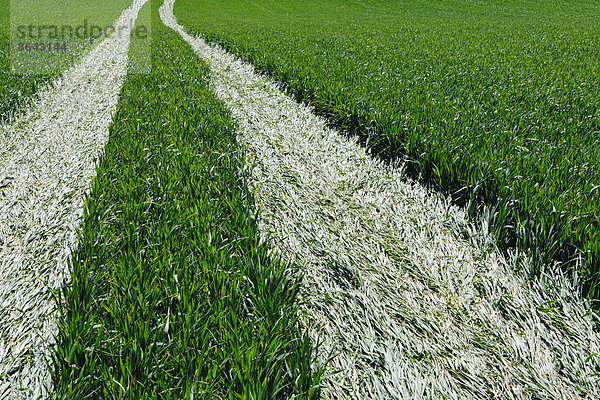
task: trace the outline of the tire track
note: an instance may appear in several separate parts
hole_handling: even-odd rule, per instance
[[[96,162],[108,138],[108,129],[118,101],[118,96],[127,71],[130,22],[135,20],[140,9],[147,0],[134,0],[115,22],[115,27],[124,27],[89,51],[78,64],[69,69],[54,85],[40,95],[39,101],[27,113],[12,124],[1,127],[0,135],[0,398],[42,398],[49,393],[50,376],[47,363],[57,330],[53,292],[63,284],[71,248],[76,244],[76,232],[83,209],[84,196],[95,173]]]
[[[180,34],[211,68],[210,82],[215,92],[230,108],[240,126],[239,139],[246,147],[249,180],[259,209],[260,226],[265,238],[283,258],[297,265],[303,274],[302,322],[313,342],[319,344],[322,363],[331,355],[323,390],[324,399],[396,398],[401,399],[595,399],[600,397],[600,344],[597,319],[571,283],[555,267],[527,287],[525,275],[513,271],[528,271],[529,260],[523,255],[502,256],[488,234],[485,215],[477,228],[468,222],[465,212],[403,176],[401,166],[386,166],[370,157],[361,147],[332,130],[308,108],[283,95],[279,88],[227,53],[187,34],[177,23],[172,11],[174,0],[167,0],[160,10],[162,20]]]

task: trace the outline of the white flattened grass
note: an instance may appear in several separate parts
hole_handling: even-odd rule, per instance
[[[39,102],[29,111],[11,124],[3,127],[0,135],[0,398],[39,398],[45,396],[50,379],[47,363],[56,330],[53,290],[60,287],[65,277],[67,259],[76,239],[76,230],[82,211],[84,195],[94,174],[96,161],[108,137],[108,130],[126,72],[129,35],[112,35],[93,48],[77,65],[72,67],[48,90],[41,94]],[[120,15],[115,26],[128,26],[146,0],[137,0]]]
[[[250,181],[259,209],[261,231],[280,255],[298,266],[303,275],[302,322],[314,343],[319,343],[323,363],[331,354],[323,395],[329,399],[393,398],[482,399],[594,399],[600,397],[600,344],[597,318],[572,284],[557,269],[528,284],[524,274],[530,261],[523,255],[503,256],[489,236],[484,218],[476,229],[467,219],[464,211],[450,204],[446,199],[405,178],[399,165],[387,166],[369,156],[359,145],[330,129],[306,107],[284,96],[276,85],[255,74],[253,68],[225,52],[187,34],[172,15],[173,0],[168,0],[160,11],[165,24],[177,30],[211,67],[211,84],[218,96],[230,107],[240,126],[239,139],[246,147]]]

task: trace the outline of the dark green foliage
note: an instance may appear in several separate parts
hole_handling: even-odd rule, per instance
[[[549,261],[559,261],[578,276],[589,296],[600,297],[597,287],[600,276],[600,54],[600,3],[588,0],[544,1],[511,0],[451,1],[423,0],[349,0],[305,1],[177,0],[174,11],[183,25],[249,60],[279,81],[298,99],[309,103],[334,125],[359,136],[376,153],[385,158],[406,157],[411,172],[454,196],[475,218],[486,204],[492,211],[489,216],[493,232],[501,244],[529,251],[535,258],[534,274]]]
[[[239,399],[318,398],[320,372],[313,374],[310,368],[314,355],[308,339],[300,336],[295,303],[299,285],[287,275],[284,265],[270,256],[267,245],[259,243],[259,234],[252,210],[252,198],[241,173],[243,158],[235,138],[235,127],[226,108],[211,94],[204,79],[209,70],[177,34],[163,26],[154,14],[153,74],[128,76],[110,132],[110,138],[86,204],[79,244],[72,257],[71,282],[60,293],[61,320],[53,376],[58,398],[77,399],[95,398],[166,399],[213,398]]]

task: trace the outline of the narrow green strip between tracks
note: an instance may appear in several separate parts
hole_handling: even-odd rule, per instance
[[[284,264],[272,258],[267,245],[261,244],[253,212],[253,201],[243,177],[243,155],[235,139],[236,128],[227,109],[209,92],[205,79],[209,70],[178,35],[161,24],[153,3],[153,74],[127,76],[104,155],[101,159],[87,203],[78,246],[73,253],[69,284],[60,292],[61,319],[53,369],[53,380],[58,398],[77,399],[95,398],[172,399],[193,398],[224,398],[233,399],[318,398],[319,374],[311,373],[310,366],[314,356],[308,339],[299,334],[296,305],[298,283],[288,276]]]

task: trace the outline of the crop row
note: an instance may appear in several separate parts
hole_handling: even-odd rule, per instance
[[[459,0],[440,2],[432,0],[403,2],[335,0],[302,2],[263,0],[257,2],[200,0],[177,0],[174,13],[184,26],[254,63],[257,68],[278,80],[299,100],[305,101],[334,125],[362,138],[368,147],[383,158],[406,157],[409,171],[449,194],[467,207],[472,217],[487,218],[498,243],[530,252],[535,260],[533,274],[549,262],[558,261],[577,275],[589,296],[599,297],[600,257],[600,85],[598,20],[600,13],[599,3],[583,0],[560,2],[538,2],[489,0],[475,3]]]
[[[267,245],[260,242],[250,195],[243,174],[243,157],[236,139],[236,128],[226,107],[212,95],[205,81],[208,69],[177,34],[163,26],[155,12],[159,2],[153,2],[153,73],[127,76],[105,149],[85,209],[79,243],[72,256],[70,282],[60,293],[61,318],[57,347],[53,359],[53,381],[59,398],[83,399],[88,398],[244,398],[267,399],[295,396],[312,399],[318,395],[318,374],[313,374],[310,367],[313,356],[309,340],[300,335],[295,304],[299,284],[290,278],[285,265],[272,257]]]
[[[113,23],[123,9],[132,3],[128,0],[114,0],[93,4],[72,0],[50,0],[42,3],[30,0],[13,1],[9,0],[0,0],[0,123],[8,121],[18,110],[22,110],[35,96],[39,89],[59,76],[62,71],[77,61],[92,43],[88,38],[57,39],[49,43],[49,39],[44,36],[37,38],[39,28],[46,26],[68,26],[74,29],[85,24],[94,24],[103,27]],[[33,26],[33,38],[18,39],[17,32],[13,31],[13,43],[11,43],[11,21],[13,30],[21,23],[26,27]],[[20,21],[11,20],[18,16]],[[10,54],[15,51],[20,54]]]
[[[10,116],[30,98],[37,90],[39,86],[50,79],[50,75],[18,75],[10,73],[10,48],[9,31],[8,29],[10,20],[9,7],[10,0],[0,0],[0,124],[8,120]]]

